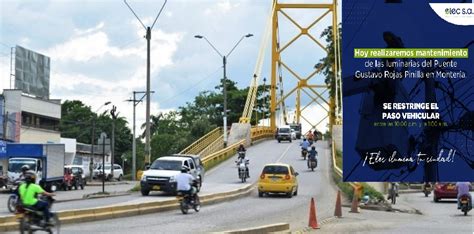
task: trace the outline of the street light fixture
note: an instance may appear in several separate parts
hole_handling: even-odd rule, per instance
[[[222,59],[223,63],[223,80],[222,80],[224,104],[223,109],[223,135],[224,147],[228,146],[227,145],[227,87],[226,89],[227,82],[226,69],[227,59],[244,38],[248,38],[253,36],[253,34],[245,34],[247,35],[243,35],[240,39],[234,46],[227,54],[228,55],[222,55],[216,48],[205,36],[201,35],[195,35],[194,37],[198,39],[204,39],[213,49]]]

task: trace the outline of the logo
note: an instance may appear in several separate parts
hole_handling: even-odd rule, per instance
[[[437,15],[444,20],[452,24],[466,26],[470,25],[474,25],[474,3],[430,3],[430,6]]]

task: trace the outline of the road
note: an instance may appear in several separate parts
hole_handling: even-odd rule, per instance
[[[362,210],[360,214],[352,214],[345,211],[343,213],[344,218],[336,220],[335,222],[324,225],[321,230],[316,231],[319,233],[353,233],[357,232],[370,233],[453,233],[474,233],[474,228],[473,215],[472,211],[465,217],[461,211],[456,209],[457,204],[455,200],[442,200],[438,203],[432,202],[432,194],[427,198],[421,193],[401,194],[394,208],[410,209],[411,208],[421,211],[422,215],[414,214],[387,212]]]
[[[329,150],[326,143],[318,142],[317,147],[319,154],[319,164],[316,171],[312,172],[307,169],[306,164],[300,156],[299,142],[279,144],[275,141],[266,141],[249,148],[246,155],[250,160],[250,171],[251,177],[249,183],[255,182],[259,176],[264,164],[278,161],[291,164],[300,175],[298,176],[299,186],[298,195],[290,199],[283,196],[274,196],[259,198],[255,189],[250,196],[236,200],[202,207],[199,213],[192,212],[185,216],[178,210],[153,214],[117,219],[63,226],[62,230],[67,233],[81,233],[86,232],[103,233],[107,232],[120,233],[190,233],[188,232],[199,233],[245,228],[279,222],[289,222],[294,231],[306,227],[308,221],[309,205],[311,197],[316,197],[318,219],[321,220],[333,216],[336,189],[331,183]],[[235,184],[239,185],[236,167],[234,161],[234,157],[219,166],[216,170],[210,171],[206,178],[216,184]]]

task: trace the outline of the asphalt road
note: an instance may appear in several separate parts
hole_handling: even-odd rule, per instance
[[[88,232],[105,233],[200,233],[245,228],[264,225],[279,222],[289,222],[293,230],[301,229],[307,226],[310,200],[313,196],[316,200],[318,221],[333,216],[336,190],[331,183],[329,150],[324,142],[318,142],[317,147],[319,154],[318,168],[313,172],[307,169],[306,164],[300,156],[299,142],[285,143],[280,144],[275,141],[266,141],[249,148],[246,155],[250,160],[250,167],[251,179],[246,183],[252,183],[256,181],[263,167],[267,163],[278,161],[291,164],[299,174],[298,178],[299,186],[298,195],[290,199],[283,196],[275,196],[259,198],[255,189],[250,196],[236,200],[202,207],[199,213],[192,212],[185,216],[178,210],[153,214],[117,219],[63,226],[62,231],[66,233],[83,233]],[[222,164],[215,170],[209,172],[206,180],[215,185],[236,185],[241,186],[237,176],[237,169],[234,162],[235,157]]]

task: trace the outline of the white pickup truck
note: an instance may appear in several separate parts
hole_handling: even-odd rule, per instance
[[[198,182],[198,191],[200,190],[202,183],[204,172],[204,168],[198,155],[182,155],[177,154],[172,156],[167,156],[156,159],[148,169],[143,174],[140,182],[142,195],[145,196],[149,195],[150,191],[162,191],[173,194],[176,193],[177,184],[176,183],[175,176],[181,173],[181,169],[184,165],[190,168],[190,174],[194,176]]]

